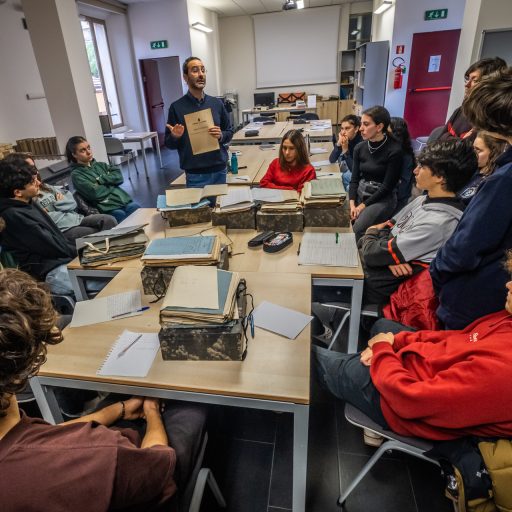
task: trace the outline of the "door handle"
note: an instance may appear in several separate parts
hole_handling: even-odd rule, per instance
[[[438,87],[433,87],[419,88],[409,89],[409,92],[413,93],[414,92],[427,92],[436,91],[451,90],[452,86],[440,86]]]
[[[157,108],[164,107],[164,103],[162,102],[163,103],[159,103],[155,105],[153,105],[150,107],[154,109]]]

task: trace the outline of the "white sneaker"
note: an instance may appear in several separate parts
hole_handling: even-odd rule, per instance
[[[374,447],[378,447],[383,443],[384,439],[382,436],[368,429],[364,428],[363,430],[363,434],[364,442],[366,445]]]

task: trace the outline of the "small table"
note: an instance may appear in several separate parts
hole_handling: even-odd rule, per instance
[[[160,168],[164,167],[163,166],[159,144],[158,136],[158,132],[128,132],[124,133],[118,134],[113,134],[113,137],[117,138],[123,142],[130,143],[128,142],[138,143],[140,144],[146,177],[149,180],[147,161],[145,150],[145,142],[152,139],[155,139],[155,144],[157,153],[160,163]]]
[[[281,113],[292,113],[298,111],[316,113],[317,109],[316,107],[300,107],[288,105],[282,105],[277,107],[269,108],[258,108],[254,107],[250,109],[246,109],[242,110],[242,122],[249,122],[249,116],[252,114],[256,114],[275,113],[277,116]]]

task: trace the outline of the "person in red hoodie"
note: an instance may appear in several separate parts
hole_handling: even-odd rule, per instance
[[[320,380],[337,397],[351,403],[383,427],[404,436],[414,436],[434,440],[447,440],[470,435],[489,437],[512,437],[512,381],[511,377],[512,355],[509,344],[512,337],[512,280],[505,285],[508,291],[504,310],[480,318],[462,330],[426,331],[413,331],[388,320],[380,320],[374,324],[374,336],[369,340],[367,349],[358,354],[342,354],[314,346],[316,366]],[[512,253],[508,253],[507,270],[512,273]]]
[[[260,181],[260,187],[265,188],[296,190],[300,193],[305,183],[316,178],[315,168],[310,163],[308,152],[304,138],[299,130],[289,130],[283,137],[279,151],[279,157],[272,161],[265,175]]]

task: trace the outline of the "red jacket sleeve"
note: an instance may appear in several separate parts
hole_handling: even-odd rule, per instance
[[[268,168],[266,173],[260,181],[260,187],[265,188],[281,188],[276,186],[275,182],[274,177],[276,170],[278,160],[274,159],[270,164]]]
[[[394,338],[393,349],[395,352],[412,343],[419,342],[424,342],[437,343],[443,341],[453,333],[458,331],[441,330],[437,331],[422,330],[420,331],[403,331],[395,335]]]

